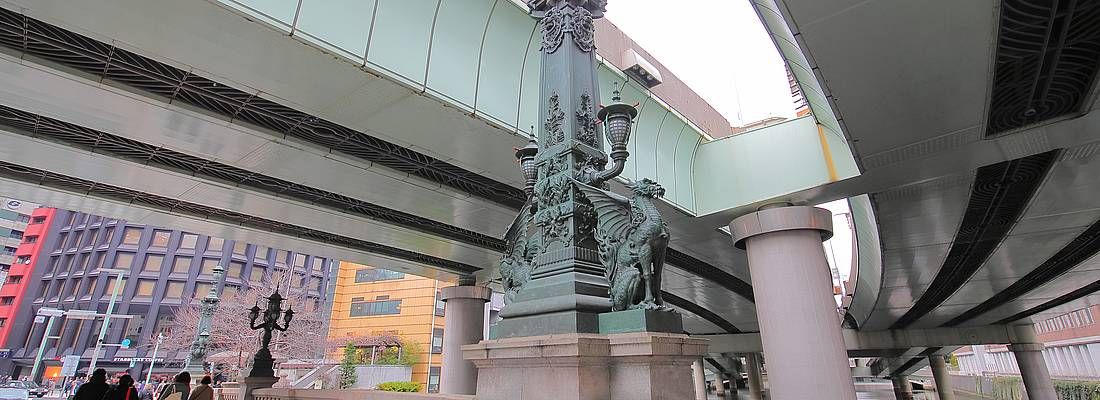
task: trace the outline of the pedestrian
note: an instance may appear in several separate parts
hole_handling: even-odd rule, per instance
[[[190,393],[190,389],[189,384],[191,377],[189,373],[184,371],[176,375],[173,383],[163,385],[157,396],[157,400],[188,400]]]
[[[106,371],[100,367],[94,371],[88,382],[81,384],[75,394],[72,400],[102,400],[109,388],[109,386],[106,381]]]
[[[138,394],[133,386],[134,382],[133,378],[128,374],[124,374],[119,376],[117,384],[109,391],[106,394],[103,398],[103,400],[139,400]]]
[[[214,391],[211,387],[212,380],[210,376],[206,375],[200,380],[200,384],[191,392],[187,400],[214,400]]]

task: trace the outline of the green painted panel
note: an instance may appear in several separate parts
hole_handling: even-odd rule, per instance
[[[829,147],[830,154],[837,172],[838,180],[840,180],[856,176],[860,174],[858,166],[855,161],[854,157],[848,146],[847,141],[838,133],[827,128],[824,128],[825,137]]]
[[[222,3],[257,17],[282,29],[289,32],[290,27],[293,22],[299,0],[223,0]]]
[[[378,0],[373,29],[367,49],[367,60],[369,64],[383,69],[409,82],[422,85],[426,66],[432,25],[439,0]]]
[[[697,214],[704,215],[765,200],[779,198],[790,193],[823,184],[828,182],[828,175],[817,132],[817,126],[813,118],[806,117],[704,144],[698,150],[693,171]]]
[[[675,156],[676,173],[675,178],[676,183],[675,190],[668,195],[678,204],[689,210],[695,211],[694,190],[694,181],[692,176],[693,158],[697,147],[700,143],[702,138],[690,127],[686,127],[681,133],[676,145]]]
[[[307,34],[347,53],[355,59],[361,61],[365,53],[375,6],[375,0],[302,0],[296,30]]]
[[[475,105],[478,112],[509,125],[518,120],[518,102],[520,86],[520,79],[529,44],[531,31],[535,21],[524,12],[505,1],[498,1],[492,13],[483,46]]]
[[[669,113],[655,101],[647,101],[640,111],[632,133],[632,139],[633,145],[630,151],[634,162],[634,172],[630,179],[636,179],[643,177],[651,177],[655,176],[654,149],[657,136],[663,121]]]
[[[655,163],[657,167],[654,175],[649,177],[660,183],[666,190],[666,192],[674,192],[677,186],[676,177],[676,168],[681,167],[674,162],[676,161],[675,152],[677,143],[682,132],[686,130],[684,121],[679,118],[674,114],[670,113],[665,119],[660,132],[656,138],[655,159]]]
[[[538,121],[538,109],[540,94],[541,61],[540,38],[537,34],[537,25],[533,24],[531,28],[527,53],[524,63],[521,80],[520,101],[517,129],[533,137],[537,131]]]
[[[597,69],[598,88],[600,93],[600,104],[610,104],[613,95],[613,91],[617,89],[622,89],[626,82],[626,78],[616,71],[609,67],[604,63],[599,63]],[[640,102],[649,95],[646,94],[635,97],[630,97]],[[624,96],[628,95],[624,93]]]
[[[11,230],[10,228],[0,228],[0,237],[6,238],[9,237]]]
[[[431,47],[427,83],[429,89],[452,100],[472,108],[475,100],[479,57],[481,48],[481,43],[492,6],[498,0],[443,0],[436,21]]]
[[[877,222],[869,196],[864,194],[848,199],[850,209],[855,227],[855,238],[857,246],[856,260],[858,260],[854,293],[848,312],[854,316],[859,326],[863,325],[869,317],[880,295],[883,276],[882,254]]]

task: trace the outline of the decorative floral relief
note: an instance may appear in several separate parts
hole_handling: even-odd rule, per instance
[[[582,7],[567,7],[553,7],[548,10],[542,20],[543,30],[542,51],[548,54],[554,53],[562,44],[566,32],[572,33],[573,41],[582,52],[591,52],[594,48],[594,28],[592,12]]]
[[[587,93],[583,93],[580,100],[580,105],[575,114],[577,126],[577,140],[592,147],[598,147],[596,131],[596,123],[592,113],[592,101],[591,96]]]
[[[544,130],[548,139],[547,147],[565,141],[565,136],[563,128],[563,123],[565,116],[564,112],[560,109],[559,95],[556,93],[549,97],[547,118],[544,124]]]

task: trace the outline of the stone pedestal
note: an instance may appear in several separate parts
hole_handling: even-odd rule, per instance
[[[482,400],[624,400],[689,399],[695,396],[691,365],[707,352],[707,340],[692,338],[682,334],[638,332],[606,335],[594,334],[563,334],[490,340],[463,347],[464,357],[478,366],[477,399]]]
[[[247,377],[239,379],[238,383],[238,400],[254,400],[253,390],[271,388],[281,378],[275,377]]]
[[[445,322],[442,353],[442,365],[439,388],[441,394],[474,394],[477,378],[477,368],[462,357],[462,346],[479,342],[483,337],[485,318],[484,305],[491,297],[492,291],[488,287],[478,286],[455,286],[441,289],[441,297],[445,304]]]

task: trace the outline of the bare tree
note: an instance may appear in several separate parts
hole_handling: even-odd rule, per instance
[[[253,287],[246,290],[223,292],[216,310],[213,315],[212,324],[207,350],[207,361],[229,367],[230,373],[245,370],[260,347],[260,331],[253,331],[249,326],[249,309],[258,304],[261,310],[266,308],[267,298],[275,289],[268,287]],[[319,300],[307,297],[302,289],[291,289],[290,293],[281,293],[286,297],[282,309],[293,308],[295,312],[288,330],[274,335],[271,344],[271,351],[276,358],[296,358],[303,359],[320,357],[330,347],[325,335],[326,313],[319,309]],[[197,334],[197,328],[200,317],[200,304],[197,298],[187,304],[174,309],[174,325],[165,333],[165,337],[160,349],[167,354],[189,349]],[[142,341],[150,346],[156,342],[155,337]]]

